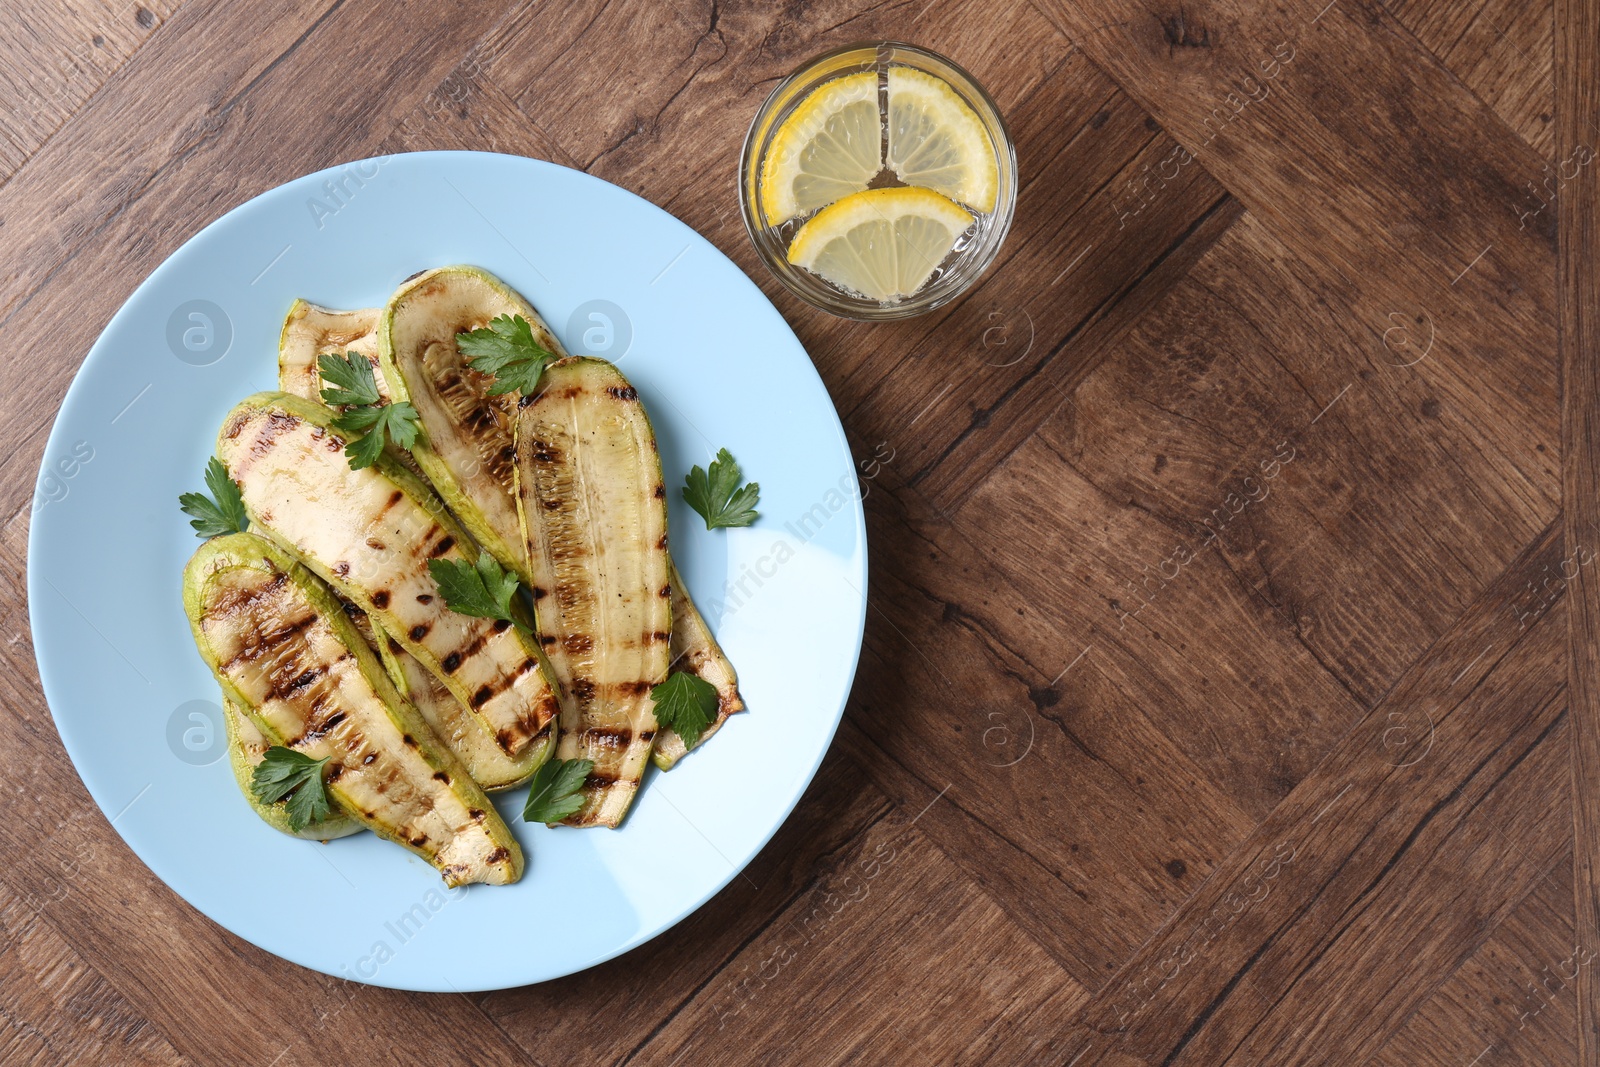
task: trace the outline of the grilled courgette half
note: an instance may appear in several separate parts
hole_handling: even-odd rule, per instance
[[[715,718],[701,733],[696,744],[696,749],[719,729],[728,716],[745,709],[733,668],[689,596],[675,565],[671,565],[672,621],[670,648],[671,670],[694,674],[712,685],[718,693],[718,706]],[[669,770],[690,750],[678,733],[669,727],[662,727],[656,736],[651,759],[659,769]]]
[[[647,765],[657,725],[649,690],[666,679],[670,660],[671,582],[665,492],[653,429],[634,389],[612,363],[590,358],[567,358],[547,366],[537,394],[521,402],[516,425],[516,482],[542,644],[573,699],[562,718],[558,752],[562,759],[590,759],[595,765],[584,785],[584,807],[564,821],[572,825],[617,825],[625,815]]]
[[[386,381],[395,401],[409,401],[417,411],[426,438],[412,447],[414,458],[452,511],[483,548],[515,570],[526,584],[528,578],[512,486],[513,430],[518,394],[488,395],[492,378],[470,367],[457,345],[456,334],[485,327],[500,315],[521,315],[530,325],[534,340],[553,353],[562,353],[560,343],[528,302],[487,272],[471,266],[450,266],[422,272],[400,286],[383,310],[378,329],[378,350]]]
[[[308,824],[298,831],[293,830],[282,803],[268,804],[257,798],[252,787],[253,773],[271,744],[251,719],[230,699],[223,697],[223,712],[230,765],[246,801],[260,818],[275,829],[287,835],[307,840],[328,841],[363,831],[365,827],[339,809],[333,809],[326,818]]]
[[[467,709],[479,717],[501,750],[515,759],[548,746],[562,696],[534,639],[509,622],[467,616],[448,609],[427,566],[430,559],[476,561],[479,550],[424,484],[386,455],[365,470],[351,470],[343,453],[347,438],[333,427],[330,409],[285,393],[261,393],[244,399],[227,417],[217,440],[217,455],[238,487],[253,528],[278,543],[370,616],[375,625],[424,664]]]
[[[381,393],[388,393],[377,351],[377,327],[381,312],[377,309],[339,310],[327,308],[296,298],[287,314],[280,334],[279,351],[279,389],[312,400],[319,400],[323,386],[318,363],[320,356],[355,353],[365,357],[374,368],[374,377]]]
[[[398,692],[330,589],[293,557],[262,537],[246,533],[214,538],[200,547],[184,571],[184,603],[200,653],[221,684],[227,699],[243,709],[268,743],[286,746],[314,759],[328,758],[324,779],[330,798],[354,820],[419,855],[436,867],[450,886],[472,883],[506,884],[518,880],[524,867],[521,848],[480,787]]]

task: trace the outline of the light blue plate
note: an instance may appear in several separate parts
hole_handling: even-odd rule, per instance
[[[282,958],[352,980],[419,991],[486,990],[546,980],[587,968],[660,934],[702,904],[744,868],[792,810],[831,741],[852,682],[865,620],[866,536],[852,460],[836,412],[807,355],[776,310],[732,262],[683,224],[635,195],[582,173],[521,157],[449,152],[390,156],[307,175],[243,204],[193,237],[139,287],[90,351],[51,433],[35,498],[29,548],[29,608],[44,691],[66,748],[94,799],[137,855],[180,896],[227,929]],[[528,853],[528,873],[518,885],[446,891],[433,869],[368,833],[326,845],[290,840],[261,823],[240,796],[226,760],[217,687],[195,652],[180,601],[180,570],[198,544],[176,502],[180,492],[202,489],[202,471],[224,412],[247,393],[276,387],[276,338],[293,297],[335,307],[378,306],[408,274],[451,262],[482,265],[528,297],[570,348],[614,359],[642,393],[658,433],[669,486],[727,446],[761,487],[760,520],[751,528],[709,533],[673,490],[670,518],[676,562],[738,671],[749,708],[670,774],[652,773],[620,831],[549,829],[520,822],[522,789],[497,798]]]

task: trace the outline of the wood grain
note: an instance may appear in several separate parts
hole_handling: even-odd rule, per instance
[[[1557,203],[1558,307],[1562,379],[1563,531],[1574,552],[1589,546],[1600,532],[1600,275],[1595,260],[1600,247],[1599,200],[1592,162],[1600,135],[1600,4],[1559,0],[1555,10],[1561,26],[1556,48],[1556,140],[1560,182],[1570,161],[1584,160],[1574,179],[1564,180]],[[1573,717],[1572,777],[1575,855],[1575,939],[1586,944],[1600,929],[1600,754],[1600,690],[1595,677],[1600,668],[1600,582],[1582,566],[1570,583],[1568,680]],[[1600,1066],[1600,979],[1586,966],[1575,976],[1578,1063],[1586,1067]]]
[[[100,0],[70,6],[32,0],[21,0],[7,8],[7,32],[0,42],[0,102],[0,185],[7,179],[74,115],[179,6],[172,0]]]
[[[1600,1063],[1600,704],[1600,588],[1591,565],[1600,535],[1600,286],[1593,149],[1600,140],[1600,5],[1594,0],[966,0],[723,4],[714,0],[406,1],[20,0],[0,28],[0,321],[12,343],[0,395],[0,847],[35,860],[0,866],[0,1061],[7,1063],[936,1063],[1172,1065]],[[835,746],[793,816],[744,874],[667,935],[566,981],[472,996],[412,996],[326,978],[264,954],[198,916],[134,857],[76,778],[39,692],[24,601],[29,490],[56,407],[89,344],[137,283],[198,228],[250,196],[309,170],[381,152],[473,148],[541,157],[616,182],[684,218],[745,270],[796,329],[839,409],[864,489],[872,563],[862,664]],[[740,224],[733,180],[747,123],[779,78],[822,49],[872,39],[907,39],[951,55],[994,93],[1016,141],[1021,179],[1016,221],[999,259],[966,298],[921,319],[878,326],[835,319],[796,300],[761,267]]]
[[[1573,914],[1572,857],[1562,853],[1542,882],[1517,905],[1490,937],[1379,1052],[1372,1062],[1383,1067],[1466,1064],[1476,1060],[1491,1067],[1522,1063],[1570,1064],[1576,1062],[1576,999],[1573,987],[1575,973],[1593,965],[1592,950],[1578,944]]]
[[[171,1047],[158,1031],[71,948],[70,944],[34,910],[31,904],[0,886],[0,983],[9,993],[0,1009],[0,1061],[8,1064],[115,1063],[148,1066],[190,1064]],[[78,856],[87,866],[93,863],[92,853]]]
[[[1555,149],[1553,114],[1555,109],[1553,3],[1491,0],[1462,4],[1425,0],[1396,0],[1386,6],[1422,44],[1539,153],[1549,159]],[[1539,202],[1530,195],[1529,204],[1537,208]]]

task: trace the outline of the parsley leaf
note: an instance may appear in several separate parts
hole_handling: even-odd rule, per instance
[[[402,449],[409,449],[415,444],[419,431],[417,411],[408,401],[388,405],[352,407],[332,420],[335,428],[347,434],[361,433],[361,437],[348,441],[345,450],[351,470],[360,470],[373,465],[382,452],[386,438]]]
[[[724,527],[746,527],[751,525],[759,515],[753,508],[759,499],[759,484],[753,481],[740,488],[741,471],[731,454],[725,448],[720,450],[707,471],[696,465],[689,472],[682,493],[684,499],[704,520],[708,530]]]
[[[555,355],[534,339],[530,323],[519,314],[514,316],[500,316],[492,320],[486,328],[458,333],[456,337],[458,348],[475,370],[494,376],[495,381],[489,390],[489,396],[515,392],[532,395],[547,363],[555,359]]]
[[[211,497],[195,492],[180,494],[179,501],[181,510],[192,517],[190,524],[199,538],[206,539],[223,534],[243,531],[247,525],[247,518],[239,489],[216,456],[208,461],[204,480],[211,493]]]
[[[507,621],[520,626],[510,611],[511,600],[519,584],[516,576],[504,570],[488,552],[480,552],[476,565],[464,560],[429,559],[429,570],[449,609],[463,615]]]
[[[523,818],[529,822],[556,823],[578,811],[585,802],[581,789],[594,764],[592,760],[584,759],[561,760],[553,758],[542,765],[532,778],[532,786],[523,811]]]
[[[415,444],[419,432],[418,413],[409,402],[384,403],[370,362],[358,353],[350,352],[343,356],[326,355],[319,357],[318,366],[322,379],[333,384],[322,389],[320,395],[325,404],[346,409],[332,420],[334,427],[347,435],[362,435],[348,441],[344,450],[352,470],[360,470],[372,466],[382,452],[386,440],[405,450]]]
[[[667,680],[651,689],[655,716],[659,726],[672,729],[681,737],[687,747],[692,748],[699,742],[701,734],[715,719],[720,702],[718,692],[712,684],[693,674],[679,671],[672,673]]]
[[[321,398],[325,404],[336,407],[377,405],[382,399],[371,363],[362,355],[348,351],[344,356],[324,355],[318,358],[319,377],[330,384],[321,390]]]
[[[253,794],[264,803],[275,803],[287,796],[286,812],[291,830],[298,832],[311,823],[324,819],[329,815],[331,808],[321,770],[331,757],[314,759],[292,749],[276,745],[267,749],[262,760],[254,769],[251,785]]]

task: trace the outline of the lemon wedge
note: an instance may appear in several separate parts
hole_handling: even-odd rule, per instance
[[[998,167],[994,146],[978,115],[942,79],[908,67],[891,66],[888,71],[888,165],[905,184],[926,187],[984,213],[994,211],[998,188]]]
[[[954,247],[958,238],[974,221],[973,215],[946,197],[924,188],[905,187],[870,190],[854,193],[821,210],[801,227],[787,252],[789,262],[810,271],[843,289],[884,302],[916,293]]]
[[[761,207],[767,223],[774,226],[863,190],[882,168],[882,126],[878,98],[878,74],[873,70],[829,80],[809,95],[780,126],[766,151],[761,172]]]

